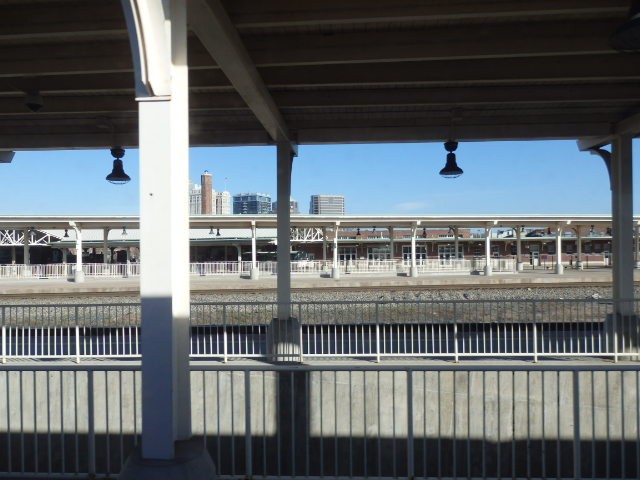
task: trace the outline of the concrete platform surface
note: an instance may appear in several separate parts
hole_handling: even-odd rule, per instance
[[[351,289],[390,288],[452,287],[459,288],[495,287],[514,288],[529,286],[547,287],[586,284],[607,285],[611,283],[611,268],[583,270],[568,270],[562,275],[543,270],[530,270],[516,274],[506,274],[496,273],[491,276],[460,274],[437,274],[425,275],[415,278],[400,276],[386,276],[378,274],[362,275],[342,275],[341,279],[323,278],[315,276],[293,275],[292,280],[292,290],[303,290],[336,289],[347,288]],[[83,283],[77,283],[64,279],[22,279],[0,280],[0,296],[32,295],[139,294],[139,278],[87,277]],[[191,278],[191,289],[192,293],[205,292],[245,291],[263,290],[267,291],[276,289],[276,277],[272,276],[251,280],[247,278],[203,276]],[[640,282],[640,269],[634,272],[634,282]]]

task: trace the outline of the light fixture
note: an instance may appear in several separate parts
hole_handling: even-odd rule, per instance
[[[214,235],[214,228],[211,226],[210,228],[209,235]]]
[[[361,236],[360,228],[358,226],[356,234],[357,237]]]
[[[123,163],[121,159],[125,154],[125,149],[119,146],[117,146],[110,149],[111,154],[114,158],[112,172],[106,176],[106,180],[114,184],[124,184],[130,181],[130,177],[125,173],[123,167]]]
[[[463,169],[459,168],[456,162],[456,156],[454,152],[457,148],[458,142],[450,140],[444,143],[444,148],[448,153],[446,159],[446,163],[444,167],[440,170],[439,174],[446,178],[454,178],[458,177],[463,173]]]
[[[594,225],[591,225],[590,228],[589,234],[592,235],[594,232]]]
[[[612,230],[610,227],[606,229],[606,234],[609,236],[613,235],[612,234]]]
[[[547,230],[547,235],[551,235],[551,230],[549,226]]]
[[[65,229],[64,231],[64,235],[63,237],[65,238],[69,238],[68,229]]]
[[[426,228],[427,227],[423,227],[422,236],[424,238],[426,238],[427,237]]]
[[[218,237],[222,236],[221,235],[220,230],[218,227],[216,235]]]
[[[610,37],[609,42],[611,47],[621,52],[631,53],[640,51],[640,0],[634,0],[628,14],[626,21],[616,29]]]
[[[38,91],[31,91],[26,94],[24,100],[24,104],[26,108],[35,113],[39,111],[44,105],[42,96],[40,95]]]
[[[128,235],[126,227],[127,226],[123,226],[121,235],[123,236],[127,236]]]

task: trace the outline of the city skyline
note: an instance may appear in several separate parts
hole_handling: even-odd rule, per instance
[[[563,213],[608,214],[611,210],[610,192],[605,165],[599,157],[578,150],[574,141],[539,141],[535,142],[460,142],[457,152],[458,164],[465,172],[457,179],[444,179],[437,174],[445,162],[446,153],[442,143],[300,146],[300,153],[293,163],[291,197],[304,204],[307,198],[319,192],[341,194],[348,199],[348,214],[528,214]],[[0,187],[5,194],[4,214],[139,214],[138,151],[128,148],[123,159],[125,170],[133,180],[125,185],[111,185],[103,179],[111,169],[112,159],[107,149],[101,150],[47,151],[17,152],[12,163],[0,164]],[[190,159],[190,178],[198,178],[205,169],[213,173],[215,190],[225,183],[226,190],[236,192],[271,192],[274,200],[276,192],[276,174],[275,147],[191,148]],[[634,212],[640,211],[638,188],[634,193]],[[634,185],[638,184],[638,168],[634,168]]]

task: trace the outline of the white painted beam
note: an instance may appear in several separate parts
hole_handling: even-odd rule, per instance
[[[255,65],[227,14],[218,0],[189,0],[188,4],[189,14],[189,23],[191,28],[242,97],[275,142],[292,142],[292,137],[287,126],[269,92],[263,82],[257,70]]]

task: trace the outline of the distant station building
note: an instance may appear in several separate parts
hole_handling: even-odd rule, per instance
[[[233,196],[233,214],[268,214],[272,212],[272,204],[270,195],[261,193],[241,193]]]
[[[337,195],[317,194],[311,196],[309,214],[332,215],[345,215],[345,201],[343,195]]]

